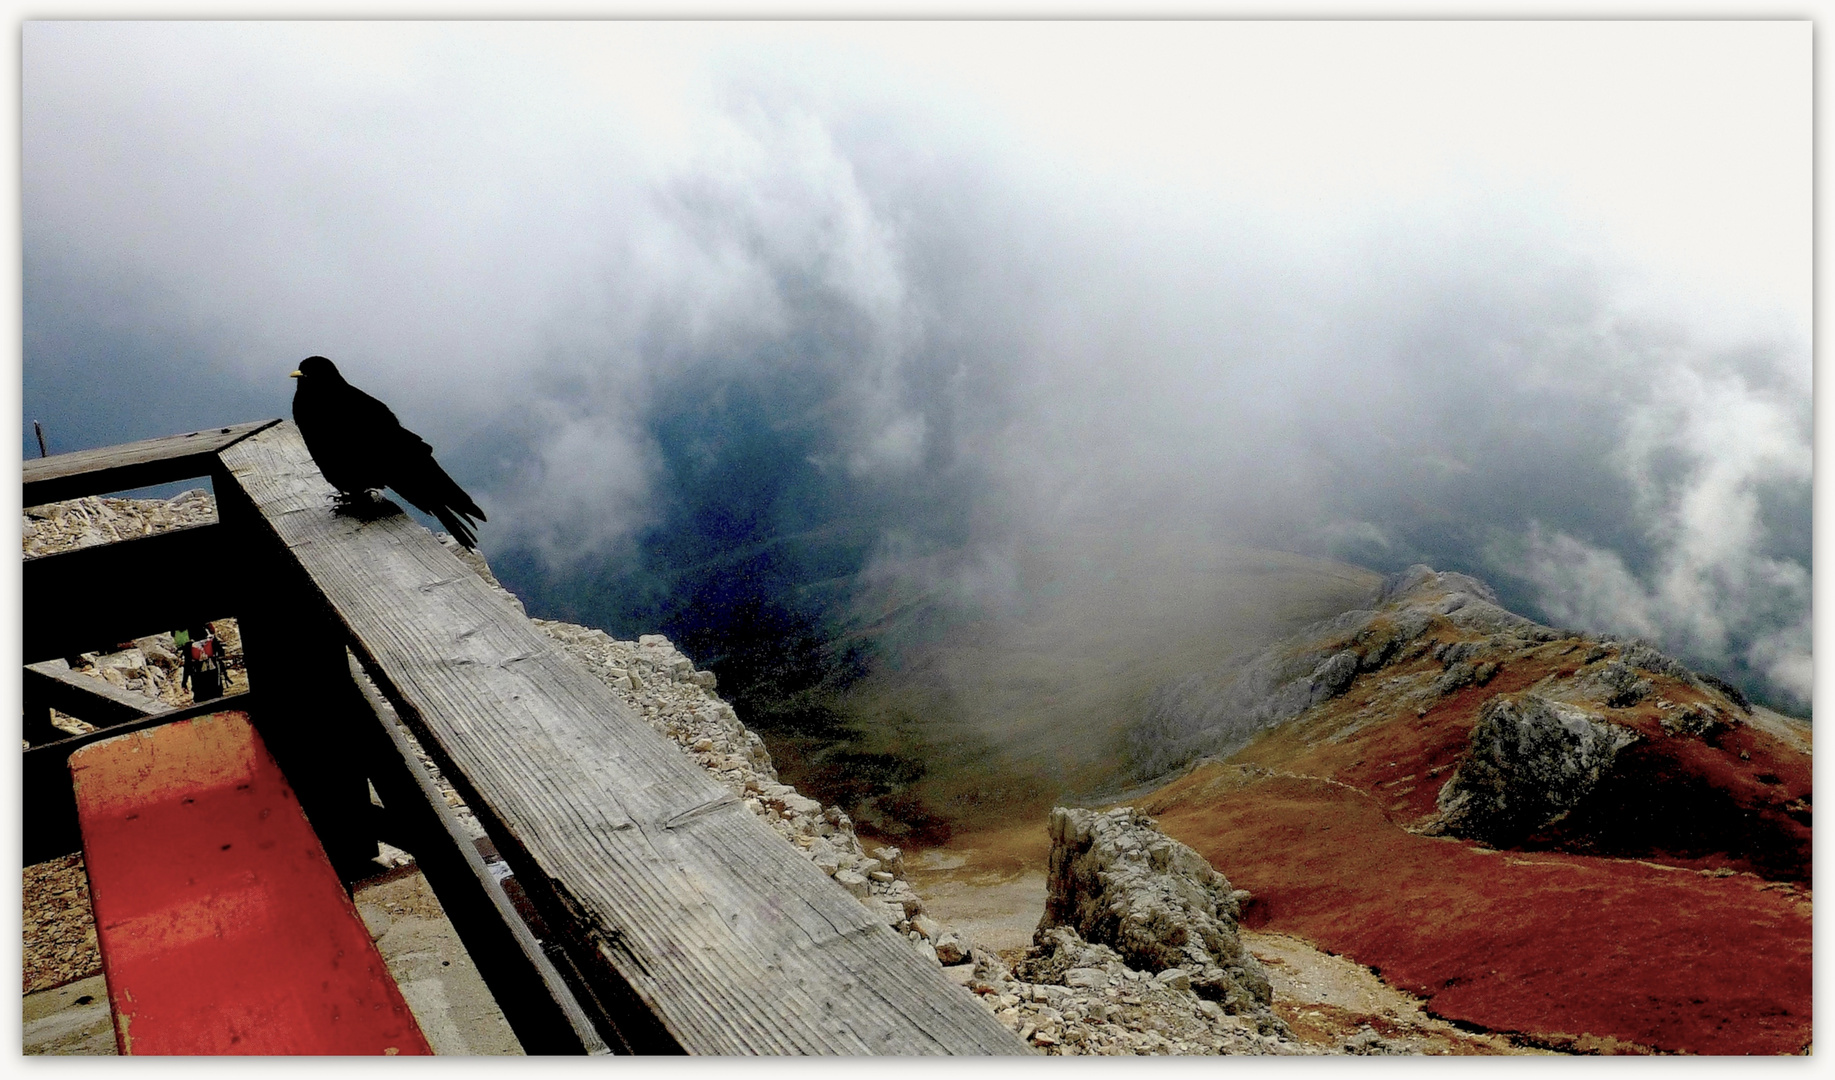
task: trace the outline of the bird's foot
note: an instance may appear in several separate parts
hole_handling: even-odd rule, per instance
[[[354,492],[339,491],[333,498],[333,512],[338,515],[352,517],[362,521],[376,520],[394,511],[395,507],[383,499],[372,489]]]

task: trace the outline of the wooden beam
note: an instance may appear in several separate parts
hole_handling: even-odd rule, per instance
[[[218,523],[162,531],[145,536],[26,559],[22,568],[23,660],[30,663],[112,648],[116,643],[236,614],[246,579],[240,550]]]
[[[81,847],[81,837],[68,763],[69,754],[93,742],[223,710],[247,711],[258,698],[241,692],[92,732],[69,737],[24,751],[22,766],[23,865],[31,865],[78,851]]]
[[[374,711],[373,750],[378,760],[370,775],[388,813],[402,827],[402,846],[411,852],[527,1054],[605,1053],[608,1049],[565,982],[478,853],[478,849],[416,757],[410,735],[353,656],[347,654],[351,677]]]
[[[214,465],[217,452],[280,421],[265,420],[62,454],[23,462],[24,506],[26,507],[206,476]]]
[[[101,728],[106,728],[171,711],[172,706],[137,693],[116,687],[101,679],[73,672],[65,661],[60,659],[25,665],[22,690],[27,709],[51,708]]]
[[[838,1054],[1025,1053],[1028,1049],[967,993],[741,804],[676,747],[629,712],[609,688],[572,663],[512,605],[403,514],[362,521],[332,513],[332,488],[320,477],[293,425],[284,422],[224,450],[219,502],[245,497],[301,566],[342,622],[365,669],[473,809],[563,947],[620,1025],[619,1037],[634,1049],[720,1054]],[[646,1015],[618,1015],[621,998]]]

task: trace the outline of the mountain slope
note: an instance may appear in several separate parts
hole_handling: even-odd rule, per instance
[[[1432,1012],[1487,1029],[1524,1032],[1560,1048],[1635,1047],[1701,1053],[1796,1052],[1810,1041],[1810,738],[1807,724],[1750,707],[1731,686],[1695,673],[1643,644],[1563,633],[1503,611],[1477,580],[1419,567],[1388,580],[1371,608],[1339,615],[1267,650],[1230,680],[1163,696],[1135,745],[1164,745],[1164,760],[1203,759],[1185,775],[1135,803],[1255,895],[1244,924],[1297,934],[1378,969],[1393,984],[1429,999]]]

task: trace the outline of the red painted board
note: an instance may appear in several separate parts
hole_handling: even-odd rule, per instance
[[[121,1054],[257,1054],[323,1055],[432,1053],[274,759],[241,712],[223,712],[97,742],[73,753],[70,760],[103,962]]]

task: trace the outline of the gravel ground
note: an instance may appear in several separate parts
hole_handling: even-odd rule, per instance
[[[23,924],[23,994],[51,988],[101,972],[101,966],[87,880],[81,854],[75,854],[23,868],[24,919]]]

